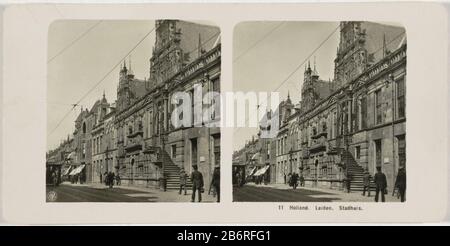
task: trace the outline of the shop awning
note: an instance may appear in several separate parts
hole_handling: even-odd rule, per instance
[[[82,165],[78,167],[71,171],[69,175],[76,175],[80,173],[83,169],[85,166],[86,165]]]
[[[247,176],[247,177],[252,176],[256,169],[256,167],[254,167],[249,173]]]
[[[268,165],[262,168],[257,171],[256,172],[254,175],[255,176],[259,176],[265,174],[265,173],[269,168],[270,166]]]

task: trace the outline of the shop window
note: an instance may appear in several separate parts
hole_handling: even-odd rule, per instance
[[[405,80],[403,76],[400,80],[396,81],[397,91],[397,117],[400,118],[404,118],[405,116]]]
[[[172,158],[176,158],[176,144],[172,144],[174,145],[171,145],[171,156]]]
[[[397,137],[398,141],[398,152],[399,162],[399,166],[405,166],[406,168],[406,146],[405,135],[402,135]]]
[[[360,158],[360,150],[361,152],[360,146],[356,146],[355,149],[355,156],[358,161]]]
[[[377,167],[380,166],[382,166],[382,146],[380,138],[379,140],[375,140],[375,159],[376,163],[375,163]]]
[[[367,116],[367,101],[366,97],[363,97],[361,100],[361,117],[361,130],[366,128],[367,126],[367,120],[366,122]]]

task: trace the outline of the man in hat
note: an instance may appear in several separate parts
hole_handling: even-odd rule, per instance
[[[365,196],[366,189],[368,192],[368,197],[370,197],[370,181],[371,177],[369,172],[368,171],[366,167],[363,175],[363,191],[362,195]]]
[[[351,173],[349,171],[346,175],[345,180],[345,182],[347,193],[350,193],[351,189],[351,184],[352,178],[353,178]]]
[[[403,165],[402,164],[399,168],[395,184],[395,187],[397,187],[400,194],[401,199],[401,203],[405,201],[406,183],[406,174],[405,169]]]
[[[212,187],[214,188],[217,195],[217,202],[220,202],[220,168],[217,166],[216,166],[213,173],[211,184]]]
[[[381,168],[379,165],[377,168],[376,166],[377,172],[374,177],[374,181],[376,185],[376,189],[375,202],[378,202],[379,194],[381,191],[381,196],[382,202],[385,202],[385,190],[387,186],[387,181],[386,176],[383,172],[382,174]]]
[[[198,167],[197,165],[193,165],[193,167],[194,171],[191,174],[191,180],[193,184],[192,189],[192,197],[191,202],[195,202],[195,195],[198,190],[198,202],[201,202],[202,198],[201,199],[201,195],[203,188],[204,184],[203,177],[202,173],[198,171]]]

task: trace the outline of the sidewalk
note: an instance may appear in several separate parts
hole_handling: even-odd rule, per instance
[[[131,197],[143,197],[151,195],[153,197],[158,197],[156,202],[191,202],[192,190],[187,190],[187,195],[179,195],[177,190],[170,190],[164,191],[157,189],[153,188],[141,187],[133,186],[122,185],[118,186],[113,186],[112,190],[116,189],[120,189],[129,191],[129,193],[124,194]],[[65,185],[76,186],[83,186],[92,188],[97,189],[111,189],[104,184],[98,183],[82,184],[78,184],[64,183]],[[213,197],[213,194],[209,195],[206,190],[202,195],[202,203],[205,202],[211,203],[217,201],[217,197]],[[196,198],[195,202],[197,203],[198,199],[198,195],[196,193]]]
[[[362,196],[362,192],[355,191],[348,193],[343,191],[330,189],[309,187],[297,187],[298,190],[302,190],[315,191],[322,193],[329,193],[325,195],[321,194],[322,195],[313,195],[310,197],[319,198],[334,198],[339,199],[346,202],[375,202],[375,191],[371,191],[370,196],[371,197],[367,197],[367,192],[366,196]],[[265,184],[257,185],[254,183],[248,183],[244,185],[259,187],[264,187],[282,190],[293,190],[293,188],[286,184],[271,184],[263,185]],[[401,202],[396,196],[392,196],[392,193],[387,193],[389,194],[385,195],[386,202]],[[381,202],[381,193],[378,201]]]

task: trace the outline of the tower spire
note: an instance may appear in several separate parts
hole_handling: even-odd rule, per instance
[[[129,55],[128,59],[129,57],[129,68],[131,71],[131,55]]]
[[[314,56],[314,71],[316,71],[316,56]]]
[[[201,35],[199,32],[198,37],[198,56],[199,58],[202,54],[202,50],[201,39]]]

